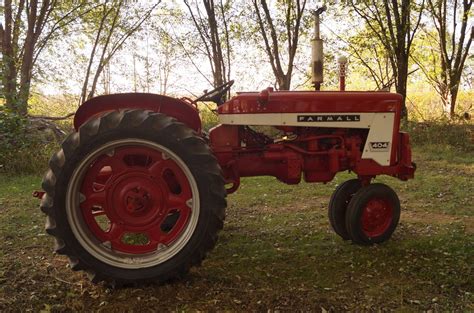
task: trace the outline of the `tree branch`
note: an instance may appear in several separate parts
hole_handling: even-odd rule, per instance
[[[261,33],[264,40],[265,47],[268,57],[269,57],[271,66],[276,77],[278,73],[278,71],[276,67],[274,57],[266,32],[264,23],[262,18],[260,12],[257,2],[257,0],[253,0],[255,11],[257,15],[257,20],[260,30]]]
[[[202,28],[202,22],[198,22],[198,21],[195,16],[190,4],[189,4],[188,0],[184,0],[184,3],[187,7],[190,13],[192,19],[195,26],[198,31],[199,35],[206,50],[206,55],[210,64],[211,68],[211,70],[214,74],[215,69],[213,64],[211,54],[211,50],[208,43],[208,36],[206,36],[204,31]]]
[[[55,117],[42,115],[28,115],[30,118],[39,119],[55,121],[64,120],[69,118],[75,115],[76,113],[75,111],[64,116],[59,117]]]
[[[272,41],[272,49],[274,56],[274,60],[276,69],[280,77],[283,73],[282,67],[281,65],[280,56],[276,31],[273,22],[266,0],[260,0],[263,9],[265,14],[266,19],[268,26],[270,29],[270,37]]]

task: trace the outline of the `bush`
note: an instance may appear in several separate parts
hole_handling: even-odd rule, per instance
[[[423,91],[410,91],[407,97],[407,101],[406,103],[410,120],[423,121],[434,121],[445,122],[449,117],[449,112],[445,112],[443,109],[442,103],[438,94],[433,91],[429,92]],[[474,103],[472,99],[474,98],[474,92],[470,91],[463,91],[461,90],[458,95],[455,112],[455,116],[462,117],[465,113],[472,114],[473,112],[473,107]]]
[[[202,123],[202,129],[207,132],[213,127],[217,125],[219,123],[217,114],[212,111],[217,109],[216,105],[212,104],[206,103],[208,105],[202,104],[199,105],[199,111]]]
[[[457,122],[445,121],[439,120],[441,121],[423,122],[409,122],[402,127],[410,133],[410,137],[413,145],[416,146],[434,145],[445,146],[450,146],[459,150],[470,152],[474,152],[474,125],[464,122]]]
[[[49,133],[45,131],[39,131],[33,127],[31,121],[24,117],[9,111],[6,107],[0,106],[0,172],[11,174],[38,174],[43,172],[46,168],[50,157],[53,151],[57,149],[57,139]]]

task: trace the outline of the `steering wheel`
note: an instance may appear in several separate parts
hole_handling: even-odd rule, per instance
[[[210,91],[205,91],[205,93],[201,96],[195,100],[195,102],[202,101],[210,101],[215,103],[218,105],[220,105],[224,103],[224,97],[225,93],[229,90],[234,83],[234,80],[230,80],[230,81],[223,84],[215,88]]]

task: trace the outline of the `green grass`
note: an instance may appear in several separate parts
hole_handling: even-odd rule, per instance
[[[328,184],[302,184],[290,187],[270,177],[244,178],[240,190],[228,197],[227,219],[217,246],[199,268],[193,269],[186,279],[162,286],[146,286],[116,290],[90,284],[83,274],[70,271],[64,257],[52,255],[52,241],[43,231],[44,217],[38,208],[38,200],[31,198],[31,192],[40,186],[40,176],[0,176],[0,310],[38,311],[91,310],[117,311],[132,310],[171,311],[219,310],[248,311],[286,310],[298,309],[308,311],[378,311],[393,310],[401,312],[424,311],[474,311],[474,271],[474,155],[444,147],[425,147],[414,152],[414,160],[418,165],[415,179],[405,183],[386,176],[376,179],[392,186],[400,197],[403,211],[400,224],[392,239],[384,244],[371,247],[360,247],[343,241],[332,232],[327,222],[327,206],[330,195],[336,186],[352,176],[343,172]]]

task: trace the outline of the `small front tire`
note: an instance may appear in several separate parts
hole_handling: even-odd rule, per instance
[[[340,184],[333,193],[330,200],[328,208],[328,215],[330,223],[333,229],[341,238],[345,240],[349,240],[350,236],[346,228],[345,219],[346,215],[347,207],[352,197],[362,186],[360,180],[356,179],[351,179]]]
[[[346,215],[346,228],[353,242],[357,244],[366,245],[385,242],[389,239],[395,230],[398,224],[400,216],[400,203],[397,195],[389,186],[378,183],[363,187],[354,195],[349,203]]]

